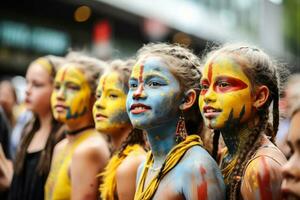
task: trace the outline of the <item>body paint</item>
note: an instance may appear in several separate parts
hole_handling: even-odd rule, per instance
[[[270,178],[270,174],[269,170],[270,170],[267,165],[267,163],[264,157],[262,157],[261,160],[263,168],[263,175],[261,176],[259,172],[257,175],[258,182],[259,186],[260,198],[262,200],[272,200],[272,192]]]
[[[198,188],[198,199],[201,200],[207,200],[207,196],[208,198],[207,193],[208,193],[207,190],[207,182],[205,178],[206,171],[204,167],[203,169],[202,165],[200,168],[200,172],[202,179],[202,181],[199,187]]]

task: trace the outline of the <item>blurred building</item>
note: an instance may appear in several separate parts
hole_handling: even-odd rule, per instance
[[[236,41],[240,41],[253,43],[263,48],[269,53],[278,59],[287,63],[293,71],[300,71],[300,0],[294,0],[167,0],[64,0],[30,0],[22,2],[8,0],[0,6],[0,75],[12,74],[24,74],[28,64],[36,57],[47,54],[65,55],[69,49],[84,50],[104,59],[109,59],[113,57],[119,57],[132,56],[143,43],[161,41],[182,43],[194,49],[200,55],[210,41],[220,43]]]

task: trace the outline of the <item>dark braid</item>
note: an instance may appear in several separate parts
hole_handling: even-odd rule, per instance
[[[118,151],[118,155],[119,157],[122,156],[123,152],[126,148],[128,146],[138,144],[142,146],[145,150],[146,142],[146,140],[144,132],[142,130],[134,128],[127,137],[126,139],[121,145]]]
[[[237,162],[229,178],[229,183],[227,187],[227,194],[226,194],[228,199],[233,200],[239,199],[240,194],[241,195],[240,191],[240,187],[244,171],[246,166],[248,162],[253,156],[257,150],[260,146],[261,145],[260,140],[261,133],[266,129],[266,124],[268,120],[267,115],[263,115],[258,126],[255,127],[251,132],[245,145],[245,148],[241,151],[239,155],[238,154]]]
[[[212,156],[217,162],[218,160],[218,151],[219,147],[218,149],[219,145],[220,131],[218,130],[214,130],[213,143]]]

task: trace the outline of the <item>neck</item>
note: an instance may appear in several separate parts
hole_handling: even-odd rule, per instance
[[[170,150],[176,145],[175,138],[176,127],[178,119],[172,119],[165,123],[161,126],[149,129],[146,130],[154,160],[153,167],[161,166]]]
[[[51,128],[52,122],[52,113],[50,112],[44,112],[46,113],[38,114],[38,116],[40,124],[40,130],[50,130],[48,131],[44,131],[42,132],[49,133]]]
[[[250,139],[249,136],[253,130],[254,126],[256,120],[254,120],[244,124],[240,124],[239,126],[235,128],[233,127],[229,129],[221,129],[222,136],[226,145],[226,146],[228,149],[229,158],[232,158],[237,156],[246,146],[247,141]]]
[[[113,134],[111,134],[111,140],[113,147],[114,150],[116,150],[120,148],[122,144],[127,138],[130,133],[131,133],[132,129],[132,127],[130,126],[123,128],[117,132]]]

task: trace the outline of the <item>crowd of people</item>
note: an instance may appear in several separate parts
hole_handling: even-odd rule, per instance
[[[11,82],[7,79],[0,82],[0,199],[7,200],[87,200],[99,199],[108,200],[183,200],[230,199],[259,200],[300,199],[300,136],[299,132],[300,110],[300,79],[298,74],[289,76],[285,67],[273,59],[261,49],[247,44],[227,44],[212,48],[204,55],[199,57],[186,47],[177,44],[157,43],[148,43],[138,50],[135,56],[131,58],[106,61],[78,52],[70,52],[64,58],[51,55],[38,58],[28,66],[26,74],[26,88],[25,109],[18,109],[17,95]]]

